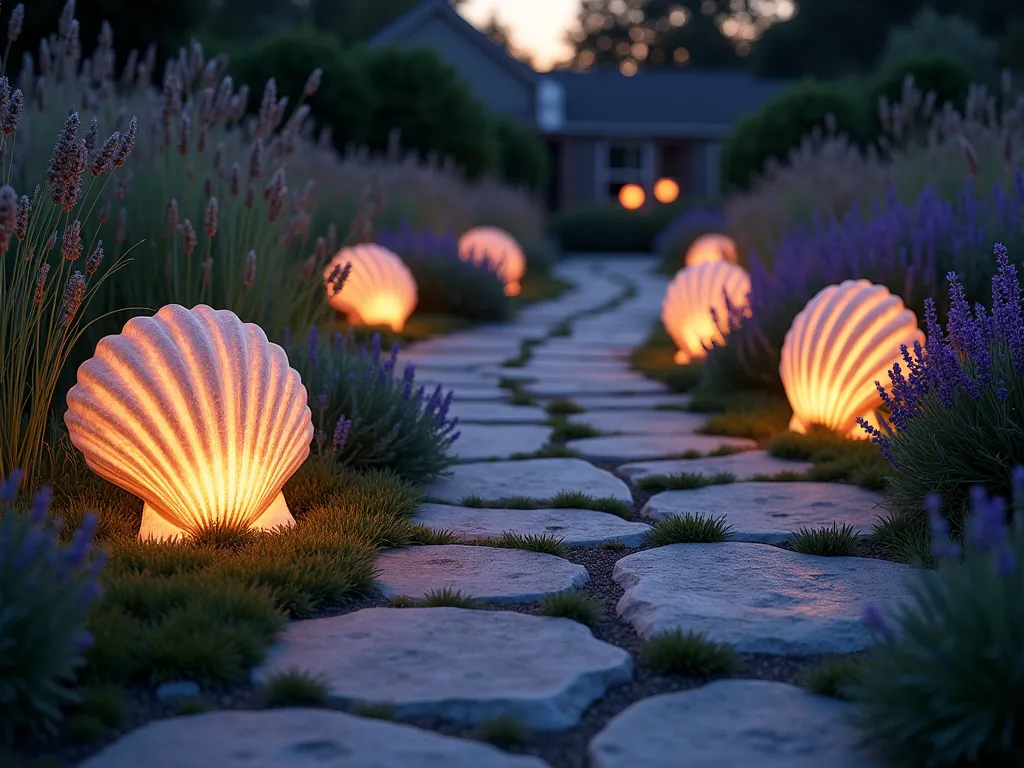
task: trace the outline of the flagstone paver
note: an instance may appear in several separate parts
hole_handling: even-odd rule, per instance
[[[690,404],[692,399],[689,394],[637,394],[603,395],[585,394],[573,396],[571,400],[586,410],[645,410],[663,408],[671,408],[686,409]]]
[[[532,425],[496,425],[466,424],[459,427],[460,436],[452,446],[451,453],[461,461],[475,461],[493,459],[507,459],[517,454],[533,453],[544,447],[550,438],[551,428],[546,426]]]
[[[618,467],[617,471],[634,482],[653,475],[703,474],[709,476],[721,473],[730,473],[739,481],[753,480],[756,476],[771,476],[783,472],[803,474],[813,465],[809,462],[782,459],[772,456],[769,452],[760,450],[750,450],[724,456],[715,456],[692,459],[666,460],[629,463]]]
[[[546,768],[547,764],[535,757],[511,755],[483,743],[453,738],[408,726],[322,709],[291,708],[262,711],[222,711],[158,720],[125,735],[82,764],[81,768],[259,768],[412,768]]]
[[[565,445],[585,458],[595,460],[638,460],[677,457],[691,451],[698,451],[706,454],[725,446],[741,450],[757,448],[757,442],[744,438],[740,438],[680,433],[681,434],[633,434],[585,438],[568,441]]]
[[[440,545],[436,546],[421,546],[383,552],[377,558],[378,579],[384,595],[417,598],[446,589],[490,603],[512,603],[535,602],[550,594],[555,594],[582,586],[589,578],[586,568],[550,554],[518,549],[463,545]]]
[[[617,375],[613,377],[594,374],[589,376],[557,378],[549,377],[540,378],[525,385],[524,389],[535,397],[570,397],[581,394],[642,394],[667,392],[665,385],[639,376],[631,377]]]
[[[792,533],[802,528],[851,525],[858,534],[869,533],[876,518],[884,511],[878,506],[883,498],[881,494],[854,486],[835,483],[789,482],[745,482],[711,486],[689,490],[667,491],[652,496],[640,512],[645,519],[657,521],[689,512],[709,516],[725,515],[727,521],[733,528],[733,541],[779,543],[791,539]]]
[[[708,418],[706,414],[684,412],[654,411],[593,410],[583,413],[571,415],[568,420],[572,423],[587,425],[602,432],[611,433],[652,435],[675,435],[692,434],[707,423]]]
[[[618,616],[631,624],[642,637],[677,629],[706,633],[711,640],[733,644],[742,652],[790,655],[849,653],[865,649],[871,642],[871,633],[861,617],[865,605],[873,602],[884,608],[906,597],[905,578],[914,570],[911,566],[880,560],[849,557],[821,557],[801,554],[764,544],[742,543],[679,544],[642,551],[622,558],[614,565],[613,580],[626,591],[618,603]]]
[[[627,485],[614,475],[583,460],[574,458],[549,458],[456,465],[451,471],[451,476],[428,484],[424,489],[425,498],[457,503],[466,497],[475,496],[488,501],[519,497],[523,497],[539,501],[549,500],[562,491],[578,491],[598,498],[609,497],[632,503],[632,496]]]
[[[626,651],[595,639],[588,628],[572,620],[498,611],[446,608],[370,608],[335,617],[293,623],[287,627],[265,663],[254,673],[257,681],[282,671],[298,668],[323,677],[329,688],[330,698],[336,702],[390,702],[396,716],[437,716],[475,724],[499,717],[513,717],[531,729],[554,730],[575,726],[585,709],[610,687],[631,680],[633,672],[632,658]]]
[[[543,423],[549,419],[547,412],[541,408],[533,406],[517,406],[505,403],[495,402],[460,402],[456,396],[450,410],[450,415],[459,419],[459,424],[502,424],[525,423]]]
[[[659,695],[637,702],[615,717],[589,744],[590,768],[707,768],[864,768],[878,767],[881,763],[859,745],[860,734],[851,723],[852,704],[812,694],[796,686],[761,680],[728,680],[713,682],[695,689]]]
[[[628,521],[612,514],[590,510],[572,509],[511,510],[505,509],[471,508],[428,503],[421,506],[415,521],[437,531],[450,531],[468,540],[492,537],[508,532],[520,535],[549,536],[561,539],[566,546],[597,546],[614,540],[628,546],[639,546],[652,527],[644,523]]]

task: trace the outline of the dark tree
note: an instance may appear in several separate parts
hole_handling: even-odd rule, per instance
[[[699,66],[722,67],[741,66],[763,29],[772,24],[773,18],[758,16],[745,0],[660,0],[583,0],[579,16],[579,27],[572,40],[575,50],[573,65],[580,68],[595,66],[618,66],[626,73],[644,67]]]

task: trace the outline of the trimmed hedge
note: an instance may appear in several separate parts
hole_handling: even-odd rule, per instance
[[[679,203],[634,211],[626,210],[616,203],[609,202],[568,207],[551,215],[549,226],[551,235],[556,239],[561,250],[567,252],[597,252],[650,253],[654,251],[656,238],[686,205]]]

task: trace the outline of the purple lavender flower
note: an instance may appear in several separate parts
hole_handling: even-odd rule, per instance
[[[318,410],[322,412],[327,409],[328,405],[328,396],[326,392],[322,392],[316,396],[316,403]]]
[[[932,551],[935,558],[940,560],[947,559],[954,559],[960,555],[960,547],[952,540],[950,526],[941,513],[942,498],[937,494],[931,493],[926,496],[924,502],[925,508],[928,513],[932,537]]]
[[[886,621],[881,611],[875,603],[870,603],[865,606],[863,613],[863,618],[873,633],[884,641],[892,640],[895,637],[895,633]]]
[[[332,444],[335,451],[339,452],[343,450],[347,444],[352,422],[341,415],[336,425],[332,437]]]
[[[16,469],[0,484],[0,502],[7,503],[13,503],[16,497],[22,478],[24,474],[22,470]]]
[[[308,356],[310,365],[315,368],[317,365],[317,357],[319,342],[319,333],[317,327],[314,326],[310,329],[308,341]]]
[[[415,365],[412,363],[407,363],[403,373],[403,399],[407,400],[411,397],[414,383],[415,373]]]

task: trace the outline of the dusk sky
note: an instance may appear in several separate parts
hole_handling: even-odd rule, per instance
[[[478,26],[485,24],[494,13],[509,27],[513,46],[530,53],[539,69],[547,69],[559,61],[568,58],[573,50],[564,43],[565,34],[575,23],[580,0],[467,0],[461,11],[464,17]]]

